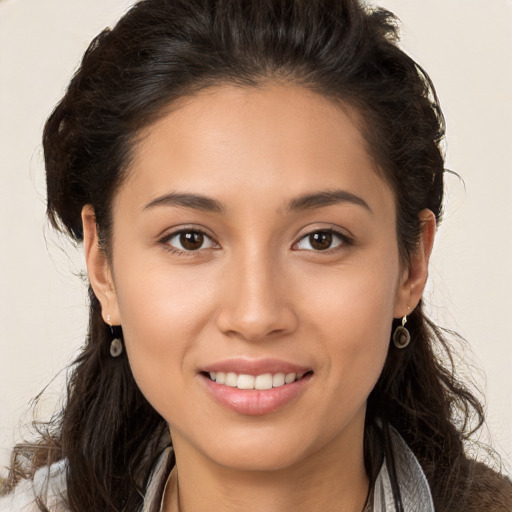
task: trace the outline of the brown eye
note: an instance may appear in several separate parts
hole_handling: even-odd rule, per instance
[[[180,231],[170,236],[165,242],[167,244],[178,251],[187,252],[193,252],[214,247],[214,243],[212,239],[203,232],[194,230],[190,230],[188,231]]]
[[[191,250],[191,251],[200,249],[203,244],[204,240],[204,235],[199,232],[185,232],[180,234],[180,242],[182,247],[187,250]]]
[[[309,241],[312,248],[319,251],[329,249],[331,246],[333,237],[331,232],[317,232],[309,235]]]
[[[310,233],[305,236],[297,243],[296,247],[300,250],[319,251],[319,252],[333,249],[348,243],[347,238],[341,234],[331,230],[321,230]]]

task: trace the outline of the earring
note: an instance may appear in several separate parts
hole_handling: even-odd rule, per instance
[[[107,321],[110,328],[110,331],[112,335],[112,339],[110,347],[110,353],[111,357],[116,358],[122,354],[123,350],[123,346],[122,342],[120,338],[115,336],[114,329],[111,323],[111,316],[107,314]]]
[[[397,327],[393,334],[393,342],[395,346],[399,349],[403,349],[407,347],[411,340],[410,332],[408,330],[405,326],[407,319],[406,314],[402,319],[402,325]]]

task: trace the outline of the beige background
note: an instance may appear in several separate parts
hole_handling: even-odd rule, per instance
[[[457,178],[448,178],[447,213],[437,241],[426,300],[436,321],[457,331],[467,338],[471,347],[459,352],[471,366],[465,372],[479,383],[486,396],[489,427],[494,446],[512,462],[512,168],[512,2],[508,0],[384,0],[379,4],[395,12],[403,22],[403,46],[426,68],[435,82],[448,123],[447,166],[464,177],[465,187]],[[0,405],[0,466],[7,465],[10,446],[20,435],[21,427],[32,419],[28,402],[57,375],[40,406],[41,416],[51,410],[63,386],[64,369],[84,338],[86,320],[85,289],[78,276],[83,267],[81,253],[53,235],[44,220],[44,181],[40,141],[43,122],[62,93],[90,39],[100,30],[115,21],[131,2],[127,0],[0,0]]]

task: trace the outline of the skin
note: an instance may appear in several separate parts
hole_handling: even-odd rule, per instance
[[[363,466],[363,429],[367,397],[380,375],[388,350],[392,320],[406,315],[417,305],[424,287],[435,228],[433,213],[422,211],[423,229],[420,244],[407,265],[401,264],[397,242],[394,194],[376,168],[357,125],[357,115],[352,110],[294,85],[271,84],[258,88],[214,87],[185,100],[144,132],[127,175],[114,200],[112,254],[109,261],[98,246],[94,212],[89,205],[83,211],[86,259],[91,283],[102,305],[103,318],[122,326],[126,349],[135,379],[147,399],[168,422],[176,453],[180,511],[361,511],[369,484]],[[199,371],[206,365],[234,357],[256,360],[271,357],[311,368],[313,376],[294,399],[272,413],[254,416],[233,412],[212,398]],[[307,194],[340,189],[360,199],[292,209],[289,203]],[[149,204],[169,193],[198,194],[222,203],[223,211],[208,211],[164,201]],[[180,236],[170,236],[183,229],[203,231],[208,236],[199,250],[178,252]],[[327,251],[311,245],[310,233],[337,230]],[[176,487],[168,485],[165,509],[176,509]]]

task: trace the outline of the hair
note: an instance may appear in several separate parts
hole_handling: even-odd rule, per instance
[[[111,204],[124,179],[142,129],[160,118],[176,100],[216,85],[230,84],[257,88],[274,81],[294,84],[356,109],[369,151],[396,198],[398,244],[404,261],[417,248],[421,230],[419,212],[429,208],[439,221],[442,214],[444,159],[442,149],[445,122],[432,84],[426,72],[398,47],[397,19],[387,10],[365,6],[354,0],[144,0],[135,4],[112,30],[106,29],[93,40],[67,90],[46,123],[43,139],[47,178],[48,216],[52,224],[78,242],[82,239],[81,209],[88,204],[93,205],[102,248],[109,254],[111,235]],[[134,511],[140,506],[154,459],[162,445],[170,442],[165,421],[143,397],[134,380],[126,356],[114,359],[109,356],[111,333],[103,321],[98,300],[90,288],[90,324],[84,348],[72,366],[65,405],[56,420],[50,424],[36,446],[21,446],[14,449],[11,484],[19,477],[17,461],[27,456],[32,462],[32,469],[67,458],[67,498],[71,511]],[[365,465],[372,480],[380,467],[375,444],[384,445],[384,453],[389,460],[389,424],[398,430],[417,457],[428,478],[437,511],[463,511],[465,507],[471,465],[463,450],[466,438],[483,423],[483,410],[476,397],[456,378],[450,350],[440,329],[427,319],[420,304],[407,318],[412,340],[407,350],[398,350],[391,344],[382,374],[368,400],[365,434]],[[400,511],[399,489],[395,481],[394,490]]]

